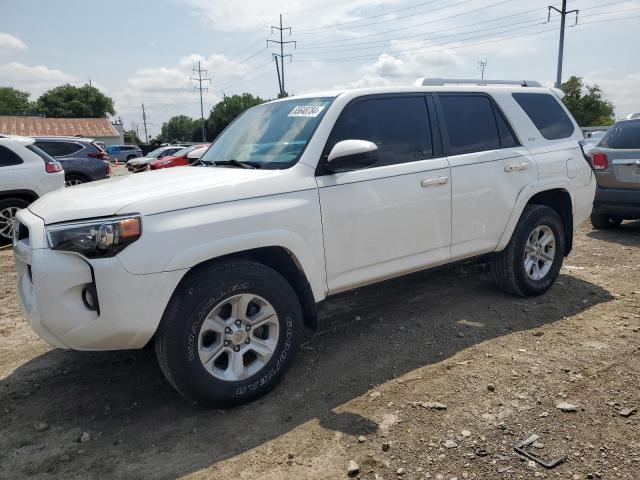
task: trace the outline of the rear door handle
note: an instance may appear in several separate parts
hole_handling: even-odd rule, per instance
[[[513,164],[505,166],[504,169],[505,172],[509,172],[525,170],[529,167],[527,163],[521,163],[519,164]]]
[[[421,186],[425,188],[428,187],[442,185],[448,183],[449,178],[447,177],[436,177],[438,178],[425,179],[421,181]]]

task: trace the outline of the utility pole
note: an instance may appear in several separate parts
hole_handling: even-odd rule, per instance
[[[199,86],[195,87],[194,85],[194,91],[199,91],[200,96],[201,116],[202,140],[204,142],[206,142],[206,129],[204,117],[203,104],[203,90],[208,92],[208,88],[202,86],[202,82],[209,82],[210,85],[212,81],[208,78],[202,78],[203,72],[206,76],[208,70],[201,69],[201,63],[202,62],[198,61],[198,67],[192,70],[194,75],[197,73],[198,77],[190,77],[188,81],[197,81]]]
[[[278,17],[280,18],[279,26],[271,26],[271,33],[273,34],[274,30],[279,31],[280,41],[267,39],[267,47],[271,42],[280,46],[280,54],[274,53],[273,57],[276,62],[276,67],[278,75],[280,94],[281,98],[286,94],[285,86],[284,63],[284,58],[286,57],[293,58],[291,54],[284,55],[284,48],[285,44],[293,44],[295,50],[297,45],[297,41],[283,41],[283,31],[288,30],[290,36],[292,33],[291,27],[283,27],[282,14]],[[280,65],[278,69],[278,58],[280,58]]]
[[[142,114],[144,127],[145,137],[145,143],[149,144],[149,140],[147,128],[147,121],[145,111],[144,104],[142,104]]]
[[[567,11],[566,8],[567,0],[562,0],[562,9],[560,10],[553,6],[548,6],[548,21],[550,20],[551,10],[555,10],[557,12],[561,14],[561,20],[560,33],[558,54],[557,71],[555,86],[556,88],[560,88],[561,84],[562,74],[563,54],[564,46],[565,22],[566,16],[567,14],[576,13],[576,25],[577,23],[579,10],[573,9],[575,10]]]
[[[478,63],[478,68],[480,69],[481,73],[481,77],[482,81],[484,79],[484,75],[487,64],[487,60],[485,58],[484,60],[480,60]]]

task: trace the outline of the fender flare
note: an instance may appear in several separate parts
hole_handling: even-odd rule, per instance
[[[525,207],[533,196],[539,193],[550,190],[564,190],[571,196],[572,202],[572,214],[574,214],[574,208],[573,195],[569,187],[568,182],[557,179],[552,179],[535,182],[524,187],[519,193],[510,217],[497,245],[495,251],[497,252],[503,250],[508,244]]]
[[[285,249],[306,277],[316,302],[323,300],[326,296],[326,286],[323,266],[319,266],[309,246],[299,235],[287,230],[271,230],[229,237],[200,244],[181,251],[167,262],[163,270],[167,271],[176,270],[188,270],[204,262],[232,254],[241,254],[242,252],[266,247],[277,247]]]

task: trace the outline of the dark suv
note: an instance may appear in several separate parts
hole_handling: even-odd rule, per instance
[[[640,219],[640,119],[621,120],[609,128],[599,143],[590,153],[591,160],[597,181],[597,187],[591,219],[592,225],[596,228],[614,228],[618,226],[626,219]]]
[[[35,137],[35,145],[60,162],[65,172],[65,185],[70,186],[97,180],[105,179],[109,176],[110,168],[108,162],[109,155],[91,139],[71,137]]]

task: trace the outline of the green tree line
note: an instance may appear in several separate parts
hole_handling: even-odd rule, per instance
[[[114,115],[115,111],[113,100],[94,87],[87,84],[79,87],[66,84],[47,90],[34,101],[30,101],[30,93],[7,86],[0,86],[0,115],[31,115],[36,114],[56,118],[98,118],[105,117],[109,114]]]

